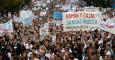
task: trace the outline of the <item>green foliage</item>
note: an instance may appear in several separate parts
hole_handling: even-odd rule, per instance
[[[29,1],[27,0],[3,0],[1,1],[0,2],[0,11],[11,11],[20,10],[18,9],[22,8],[23,5],[27,2]]]
[[[89,3],[93,3],[94,6],[99,7],[103,7],[104,8],[112,6],[111,5],[110,1],[112,0],[85,0]]]

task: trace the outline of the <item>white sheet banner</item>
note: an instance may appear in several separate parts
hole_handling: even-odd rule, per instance
[[[28,10],[27,11],[23,10],[21,11],[20,12],[20,18],[19,22],[21,22],[25,25],[32,25],[33,15],[32,11]]]
[[[13,32],[13,26],[12,21],[9,21],[3,24],[0,24],[0,33],[7,32],[8,33]]]
[[[102,23],[101,21],[100,28],[101,29],[110,33],[115,34],[115,23],[114,22],[112,23],[108,23],[107,21],[103,21]]]
[[[64,12],[63,15],[63,25],[64,31],[68,31],[75,30],[73,31],[80,30],[93,30],[98,29],[101,21],[101,17],[100,19],[101,15],[101,13],[99,12],[91,12],[83,11],[79,11],[77,12]]]
[[[12,21],[10,21],[8,22],[3,24],[4,32],[13,32],[13,26]]]

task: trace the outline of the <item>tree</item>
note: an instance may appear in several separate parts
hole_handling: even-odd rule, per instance
[[[29,0],[0,0],[0,11],[13,11],[21,9],[26,3],[27,1],[27,4]]]
[[[112,6],[111,5],[110,0],[86,0],[86,1],[89,5],[93,5],[97,7],[103,7],[104,8]]]

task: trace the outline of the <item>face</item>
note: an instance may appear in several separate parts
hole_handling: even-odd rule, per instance
[[[113,59],[109,56],[105,56],[104,59],[105,60],[111,60]]]
[[[40,52],[40,56],[43,57],[41,56],[45,56],[45,52]]]

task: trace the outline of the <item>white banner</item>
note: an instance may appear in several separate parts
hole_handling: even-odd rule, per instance
[[[75,30],[73,31],[80,30],[93,30],[98,29],[101,21],[101,17],[100,19],[101,15],[101,13],[99,12],[90,12],[84,11],[80,11],[78,12],[64,12],[63,15],[63,25],[64,31],[68,31]]]
[[[7,32],[8,33],[13,32],[13,26],[12,21],[9,21],[3,24],[0,24],[0,33]]]
[[[21,22],[25,25],[32,25],[33,15],[32,11],[28,10],[27,11],[23,10],[21,11],[20,12],[20,18],[19,22]]]
[[[115,23],[113,22],[114,23],[110,22],[112,23],[109,22],[109,23],[106,21],[102,21],[100,25],[100,29],[101,29],[110,33],[115,34]]]

